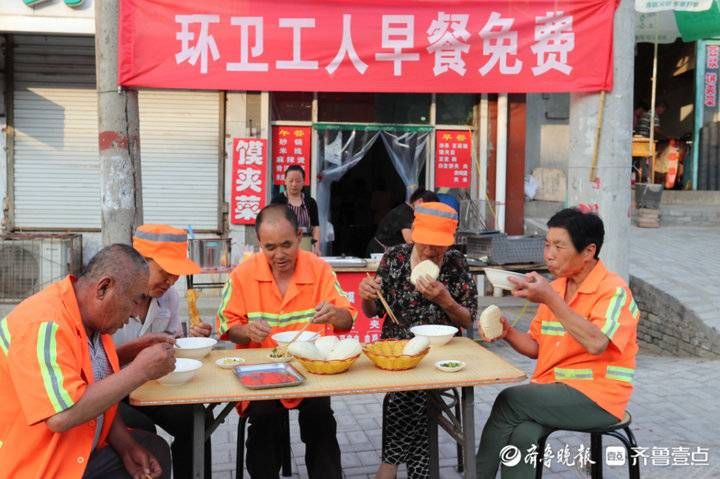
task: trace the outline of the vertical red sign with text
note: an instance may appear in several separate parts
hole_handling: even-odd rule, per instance
[[[368,318],[363,312],[361,306],[361,301],[358,295],[359,285],[362,280],[367,274],[363,272],[337,272],[337,278],[343,291],[346,292],[350,301],[358,309],[358,315],[351,330],[347,331],[339,331],[335,334],[341,339],[351,337],[356,339],[362,343],[368,343],[379,340],[382,331],[382,326],[385,318],[377,317]]]
[[[472,150],[471,143],[472,136],[470,130],[436,130],[435,165],[435,188],[470,188]]]
[[[305,170],[305,185],[310,186],[310,177],[311,135],[312,131],[311,127],[293,126],[272,126],[272,156],[273,154],[272,168],[273,184],[280,185],[284,183],[284,174],[287,168],[292,165],[299,165]]]
[[[254,224],[256,216],[265,205],[267,184],[265,176],[267,147],[267,139],[251,138],[233,138],[232,147],[232,167],[231,190],[230,220],[232,224]]]

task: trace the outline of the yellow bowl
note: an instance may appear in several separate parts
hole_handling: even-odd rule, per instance
[[[298,356],[294,356],[295,359],[302,364],[307,371],[314,374],[325,375],[329,375],[341,373],[347,371],[360,355],[358,353],[357,355],[343,360],[314,360],[308,359]]]
[[[402,354],[404,347],[410,340],[383,340],[364,345],[363,350],[367,357],[379,368],[386,370],[394,370],[392,371],[412,369],[417,366],[429,351],[430,347],[415,355],[406,355]]]

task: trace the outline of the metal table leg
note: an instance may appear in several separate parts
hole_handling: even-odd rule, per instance
[[[434,414],[428,414],[429,455],[429,474],[431,479],[439,479],[440,476],[439,471],[439,461],[438,438],[438,425]],[[428,408],[430,408],[431,404],[428,404]]]
[[[474,413],[474,387],[462,387],[462,414],[463,444],[464,454],[463,458],[464,462],[464,478],[476,478],[475,444]]]
[[[206,435],[205,430],[205,407],[201,404],[195,404],[193,407],[193,479],[204,479],[204,451]]]

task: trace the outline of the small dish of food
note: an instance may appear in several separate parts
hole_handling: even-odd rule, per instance
[[[462,361],[456,360],[442,360],[435,363],[435,367],[440,370],[446,372],[455,372],[459,371],[465,367],[466,363]]]
[[[220,358],[215,361],[215,364],[219,367],[225,369],[233,369],[234,367],[244,363],[245,359],[241,357],[223,357],[225,358]]]
[[[287,348],[283,347],[275,347],[268,355],[269,359],[274,362],[290,362],[293,358],[293,356],[289,354]]]

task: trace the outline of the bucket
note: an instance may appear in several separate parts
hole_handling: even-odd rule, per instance
[[[655,209],[659,209],[661,199],[663,190],[663,184],[635,183],[635,192],[636,208]]]
[[[230,266],[230,238],[210,238],[208,239],[194,239],[188,240],[190,258],[198,264],[202,268],[217,268]]]

